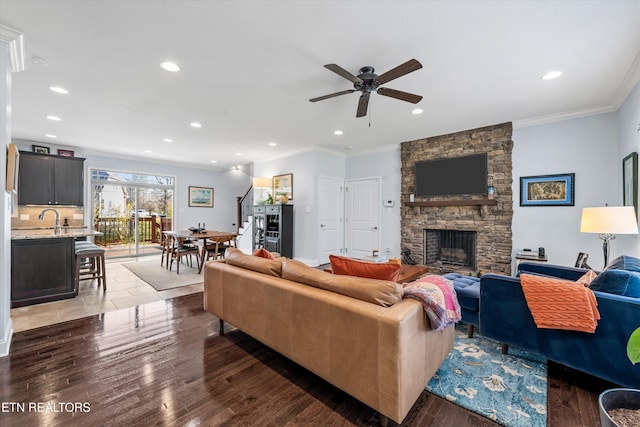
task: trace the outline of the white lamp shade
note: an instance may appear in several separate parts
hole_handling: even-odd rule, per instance
[[[271,178],[267,177],[254,177],[252,181],[253,187],[256,188],[271,188]]]
[[[621,207],[599,207],[583,208],[581,220],[580,231],[587,233],[614,234],[638,234],[638,226],[634,208],[629,206]]]

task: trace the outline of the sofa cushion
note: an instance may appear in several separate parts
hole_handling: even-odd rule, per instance
[[[629,256],[624,255],[618,257],[608,264],[604,271],[613,269],[618,270],[623,270],[636,272],[640,272],[640,259]]]
[[[364,301],[386,307],[390,306],[402,300],[403,292],[402,286],[392,281],[381,280],[333,274],[310,267],[298,261],[285,259],[282,264],[282,278],[318,288],[327,290]]]
[[[616,269],[607,269],[596,276],[589,286],[590,290],[632,297],[640,297],[640,273],[636,272]]]
[[[338,275],[347,275],[382,280],[397,281],[399,276],[401,265],[399,264],[369,262],[341,256],[329,255],[332,272]]]
[[[225,261],[227,264],[236,266],[276,277],[282,277],[282,258],[270,259],[245,254],[237,248],[228,248],[225,253]]]

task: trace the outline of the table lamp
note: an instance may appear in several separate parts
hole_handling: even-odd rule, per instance
[[[254,177],[252,181],[252,184],[255,189],[260,189],[260,201],[264,201],[264,189],[270,189],[272,184],[272,182],[271,178],[267,177]]]
[[[634,208],[630,206],[624,206],[612,207],[607,206],[603,207],[597,207],[583,208],[580,227],[580,232],[591,233],[599,233],[599,238],[604,241],[603,246],[605,268],[608,264],[609,246],[609,242],[614,239],[616,234],[638,234],[638,229],[637,220]]]

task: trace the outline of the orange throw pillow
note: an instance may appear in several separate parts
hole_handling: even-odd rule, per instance
[[[254,256],[256,256],[268,259],[275,259],[275,257],[269,251],[264,248],[258,248],[260,249],[256,249],[252,254]]]
[[[399,276],[401,265],[397,264],[368,262],[346,257],[330,255],[329,257],[332,271],[335,274],[361,277],[382,280],[386,280],[396,282]]]

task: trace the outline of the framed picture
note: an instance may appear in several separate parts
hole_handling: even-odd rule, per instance
[[[212,188],[201,187],[189,186],[189,207],[213,207],[214,193],[214,189]]]
[[[32,145],[32,151],[36,153],[45,154],[50,154],[50,147],[36,145]]]
[[[575,198],[575,173],[568,173],[566,174],[520,177],[520,206],[574,206]]]
[[[283,175],[278,175],[273,177],[273,187],[274,199],[278,198],[283,194],[287,196],[288,200],[292,200],[293,188],[292,178],[292,174],[285,174]]]
[[[624,158],[622,163],[623,177],[623,206],[633,206],[636,212],[637,217],[638,205],[638,152],[633,152]]]
[[[59,149],[58,148],[57,153],[60,156],[74,157],[74,152],[73,150]]]
[[[587,260],[589,256],[589,254],[580,252],[578,255],[575,265],[576,268],[590,268],[587,263]]]

